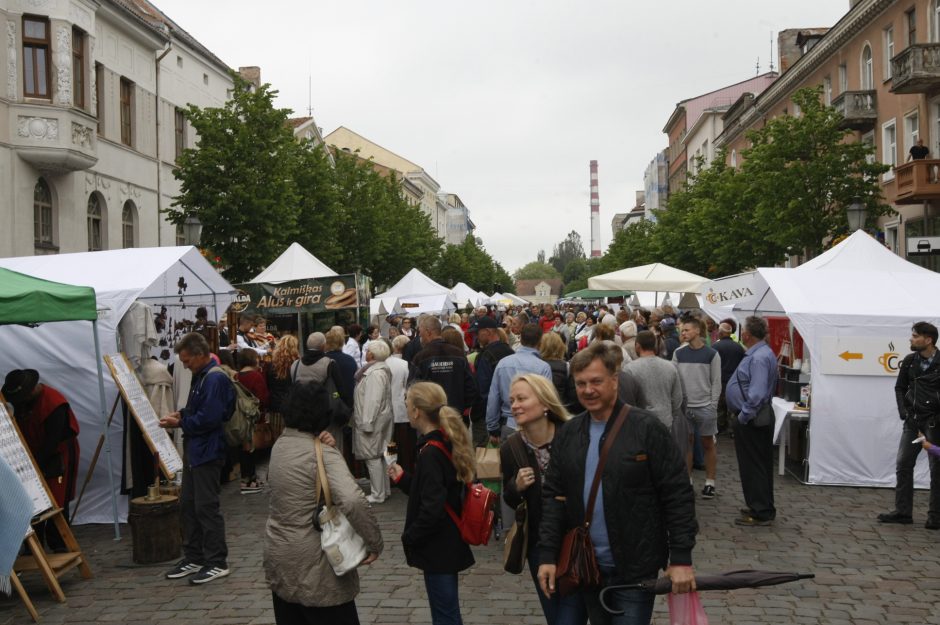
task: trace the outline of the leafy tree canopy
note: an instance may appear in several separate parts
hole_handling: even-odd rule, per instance
[[[551,264],[559,273],[564,274],[569,263],[579,260],[585,259],[585,255],[583,243],[580,235],[577,231],[571,230],[563,241],[555,245],[552,257],[548,260]]]
[[[515,280],[532,279],[547,279],[560,278],[561,274],[551,265],[545,262],[536,260],[525,265],[516,271],[513,275]]]

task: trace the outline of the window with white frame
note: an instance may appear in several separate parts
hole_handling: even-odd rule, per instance
[[[848,90],[847,66],[845,64],[841,64],[838,69],[839,79],[839,93],[841,94]]]
[[[824,104],[827,106],[831,106],[832,102],[832,79],[828,76],[824,78],[823,85]]]
[[[891,60],[894,56],[894,43],[893,26],[889,26],[883,30],[883,53],[884,57],[883,62],[883,76],[886,81],[892,77],[892,71]]]
[[[730,159],[730,163],[732,168],[736,169],[737,165],[737,157],[736,150],[732,148]]]
[[[905,153],[909,152],[912,146],[916,145],[919,138],[919,115],[917,111],[915,111],[904,117],[904,145]]]
[[[899,254],[899,225],[896,221],[895,223],[885,225],[885,244],[887,248],[895,254]]]
[[[894,119],[888,122],[882,124],[882,163],[891,167],[883,176],[883,180],[890,180],[894,178],[894,174],[893,167],[897,165],[897,148],[896,123]]]
[[[99,251],[105,249],[106,245],[106,230],[105,221],[106,213],[104,201],[100,193],[94,192],[89,197],[87,205],[87,223],[88,251]]]
[[[861,81],[861,90],[872,90],[874,85],[873,72],[873,60],[871,46],[867,44],[863,48],[860,59]]]

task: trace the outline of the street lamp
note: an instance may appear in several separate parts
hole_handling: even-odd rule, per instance
[[[201,235],[202,225],[199,219],[195,215],[191,214],[186,217],[184,224],[184,235],[188,244],[191,245],[198,246],[201,239]]]
[[[846,208],[847,217],[850,231],[854,232],[863,228],[865,224],[866,213],[867,211],[866,206],[860,201],[857,199]]]

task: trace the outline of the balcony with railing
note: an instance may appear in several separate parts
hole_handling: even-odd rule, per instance
[[[940,43],[920,43],[911,45],[903,50],[891,60],[892,68],[892,82],[890,92],[904,94],[931,93],[940,90]]]
[[[847,91],[842,93],[832,101],[832,105],[844,118],[842,127],[864,132],[874,128],[877,121],[877,104],[876,93],[873,89],[864,91]]]
[[[940,199],[940,160],[932,159],[912,160],[895,168],[896,204],[911,204]]]

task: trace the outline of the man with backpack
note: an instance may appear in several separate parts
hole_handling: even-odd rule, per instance
[[[293,363],[290,370],[290,378],[293,383],[314,383],[326,387],[331,399],[331,424],[327,431],[336,439],[336,449],[344,450],[343,428],[349,420],[350,408],[341,394],[342,385],[341,374],[338,366],[331,357],[327,356],[324,351],[327,342],[326,335],[321,332],[314,332],[307,336],[306,349],[301,359]]]
[[[477,334],[478,342],[482,350],[475,361],[476,375],[479,397],[471,413],[473,443],[477,447],[485,446],[488,438],[486,427],[486,407],[496,365],[502,359],[515,353],[511,347],[501,340],[497,330],[498,324],[492,317],[482,316],[477,319]]]
[[[226,455],[224,425],[231,417],[235,402],[235,392],[231,381],[225,373],[209,375],[218,367],[211,357],[208,341],[199,333],[188,333],[173,347],[182,365],[192,373],[192,382],[186,406],[178,412],[171,413],[160,420],[160,426],[166,428],[181,428],[184,436],[184,466],[181,495],[181,516],[183,531],[183,559],[164,576],[169,579],[178,579],[192,575],[191,584],[204,584],[229,574],[224,522],[219,506],[220,478]]]

